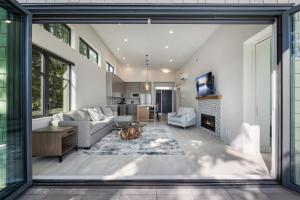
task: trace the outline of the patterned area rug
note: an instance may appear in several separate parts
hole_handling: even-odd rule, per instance
[[[173,134],[170,130],[166,125],[159,124],[148,124],[147,126],[143,127],[143,131],[140,137],[133,140],[129,140],[125,141],[121,139],[119,135],[119,131],[113,131],[109,134],[104,137],[89,149],[83,152],[87,154],[110,155],[185,155],[185,153],[181,147]]]

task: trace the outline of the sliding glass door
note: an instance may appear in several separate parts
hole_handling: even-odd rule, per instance
[[[282,181],[285,186],[300,191],[300,6],[297,6],[283,14],[282,19],[283,44],[282,48],[283,52],[282,63],[282,98],[282,150]]]
[[[15,3],[8,1],[1,1],[0,4],[0,200],[11,196],[11,194],[17,194],[19,189],[24,189],[30,184],[31,176],[29,165],[28,155],[31,154],[30,149],[27,149],[27,145],[31,140],[29,123],[30,117],[27,113],[31,113],[28,106],[29,100],[28,95],[30,95],[29,84],[29,60],[28,47],[30,39],[27,28],[30,23],[30,16],[21,8]]]
[[[291,79],[291,84],[292,88],[291,93],[291,183],[296,185],[300,185],[300,12],[296,12],[291,15],[291,26],[292,30],[291,39]]]

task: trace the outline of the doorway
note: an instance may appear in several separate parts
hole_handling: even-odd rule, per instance
[[[269,14],[265,15],[263,16],[268,16]],[[34,13],[34,8],[32,10]],[[41,18],[39,20],[43,21],[41,19]],[[268,10],[267,12],[269,12]],[[225,8],[225,10],[226,10],[226,9]],[[265,10],[264,11],[265,13]],[[85,12],[86,12],[86,11],[85,10]],[[256,12],[256,14],[257,14],[257,13]],[[51,14],[50,13],[50,15],[51,15]],[[38,15],[37,14],[37,16],[38,16]],[[274,16],[274,15],[273,14],[273,16]],[[145,20],[144,19],[144,21],[145,21]]]
[[[155,90],[156,94],[156,105],[158,105],[158,112],[161,114],[165,114],[170,113],[172,112],[173,104],[173,90],[171,89],[165,89],[163,90],[157,89]]]
[[[277,108],[275,103],[277,101],[278,91],[273,89],[277,87],[276,80],[272,74],[276,73],[276,65],[274,65],[274,54],[273,50],[274,42],[274,38],[272,35],[272,26],[269,26],[264,29],[247,40],[244,44],[244,95],[245,99],[244,106],[253,108],[249,110],[246,110],[244,118],[252,126],[251,137],[256,139],[256,151],[259,151],[268,169],[273,176],[277,173],[276,150],[278,147],[278,141],[276,135],[276,129],[273,128],[277,126],[278,122],[273,120],[278,108]]]

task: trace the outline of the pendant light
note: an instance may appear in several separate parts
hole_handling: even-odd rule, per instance
[[[148,54],[145,55],[146,59],[146,75],[145,90],[148,91],[149,91],[150,87],[150,83],[149,82],[148,77],[149,63]]]

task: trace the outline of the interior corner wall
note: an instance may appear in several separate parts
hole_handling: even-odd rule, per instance
[[[106,96],[102,94],[106,94],[106,62],[109,62],[117,68],[120,66],[118,61],[95,32],[89,25],[81,24],[74,24],[70,25],[72,33],[72,45],[70,46],[61,41],[38,24],[33,24],[32,29],[32,43],[67,60],[72,61],[75,65],[72,69],[72,110],[95,105],[106,105]],[[99,53],[99,59],[101,58],[99,66],[88,59],[79,53],[79,37],[81,37]],[[33,120],[38,122],[37,124],[33,124],[33,129],[41,127],[46,125],[43,120]]]
[[[241,126],[243,122],[243,46],[243,42],[263,28],[267,25],[222,25],[214,33],[201,47],[176,73],[176,84],[180,89],[181,93],[180,98],[181,106],[191,106],[197,109],[198,107],[198,102],[195,98],[196,94],[195,78],[200,75],[211,71],[215,77],[215,85],[217,93],[223,96],[221,103],[221,139],[227,143],[237,148],[241,148],[238,141]],[[180,81],[180,73],[187,73],[189,76],[188,80]]]

